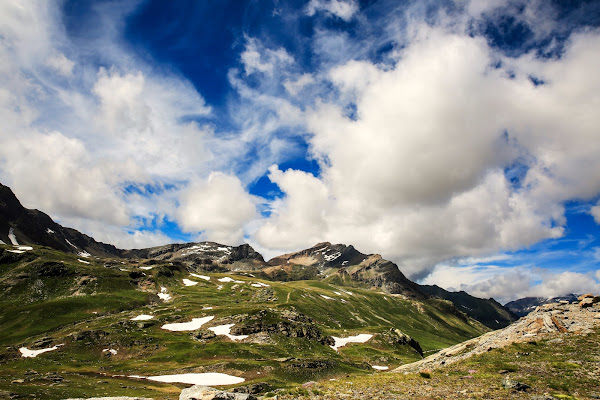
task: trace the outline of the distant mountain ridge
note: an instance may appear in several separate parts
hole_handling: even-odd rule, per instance
[[[561,301],[566,301],[570,303],[577,302],[577,294],[567,294],[569,295],[555,297],[551,298],[537,297],[527,297],[519,299],[506,303],[505,307],[519,317],[523,317],[532,312],[539,306],[546,304],[557,303]]]
[[[435,297],[450,301],[460,311],[493,329],[503,328],[515,320],[516,316],[492,299],[485,300],[474,297],[464,292],[449,292],[438,287],[421,286],[405,277],[397,265],[376,254],[363,254],[350,245],[323,242],[307,249],[274,257],[267,262],[250,245],[230,246],[212,242],[188,243],[178,243],[142,249],[123,250],[109,244],[98,242],[91,237],[71,228],[66,228],[55,222],[44,212],[24,208],[9,187],[0,184],[0,240],[6,244],[40,245],[86,257],[90,256],[129,259],[145,259],[148,264],[167,261],[180,263],[191,271],[255,271],[269,279],[284,281],[317,279],[337,283],[352,283],[413,299],[423,299]]]
[[[488,299],[483,299],[472,296],[463,291],[455,292],[450,292],[435,285],[421,285],[419,289],[432,296],[442,298],[450,301],[460,310],[464,312],[471,317],[478,320],[485,325],[493,329],[499,329],[507,326],[519,318],[512,310],[502,305],[492,298]]]
[[[34,244],[46,246],[65,252],[103,257],[121,257],[122,250],[112,245],[98,242],[89,236],[71,228],[64,227],[54,221],[46,214],[38,210],[24,208],[9,187],[0,184],[0,240],[7,244],[30,245]]]

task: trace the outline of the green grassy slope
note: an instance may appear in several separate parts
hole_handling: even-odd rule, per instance
[[[114,375],[154,375],[195,372],[222,372],[246,378],[247,383],[265,382],[273,387],[284,387],[303,382],[353,373],[373,373],[372,365],[383,365],[392,368],[421,358],[416,350],[400,340],[398,330],[418,341],[424,352],[448,346],[481,334],[487,328],[457,311],[449,302],[442,300],[413,301],[371,290],[315,281],[273,282],[257,279],[248,274],[208,274],[210,281],[193,277],[180,264],[155,264],[151,270],[140,269],[145,265],[135,260],[87,259],[42,247],[20,254],[10,253],[11,246],[0,247],[0,391],[47,398],[111,395],[135,395],[159,398],[177,398],[183,385],[159,384],[151,381],[131,379]],[[254,333],[245,341],[233,341],[224,336],[211,337],[205,328],[234,323],[234,330],[255,332],[257,325],[270,332]],[[188,322],[193,318],[214,316],[197,332],[171,332],[160,327],[167,323]],[[375,335],[367,343],[349,344],[336,351],[329,346],[330,336],[345,337],[365,333]],[[22,346],[32,349],[37,341],[39,349],[61,344],[57,350],[31,358],[22,358],[17,350]],[[142,313],[156,316],[152,321],[137,322],[130,319]],[[173,298],[165,303],[156,296],[162,286]],[[184,286],[183,278],[199,282],[194,286]],[[103,349],[116,349],[118,354],[110,356]],[[218,282],[225,276],[240,282]],[[53,378],[53,373],[59,374],[63,379]]]

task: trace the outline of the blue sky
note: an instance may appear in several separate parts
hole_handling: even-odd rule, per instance
[[[267,257],[302,249],[321,241],[352,244],[365,253],[379,253],[397,263],[405,274],[420,281],[505,301],[526,295],[551,296],[569,292],[600,291],[600,117],[598,113],[600,85],[600,3],[593,1],[450,0],[446,1],[336,0],[174,1],[42,1],[23,4],[15,0],[0,4],[0,181],[13,189],[25,206],[43,210],[62,223],[121,247],[143,247],[177,241],[211,240],[229,244],[248,242]]]

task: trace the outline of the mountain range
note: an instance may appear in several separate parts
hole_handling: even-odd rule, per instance
[[[9,187],[0,184],[0,243],[45,246],[64,252],[99,257],[112,257],[128,259],[147,259],[156,262],[180,262],[192,271],[230,271],[253,270],[266,279],[284,281],[319,279],[339,283],[350,282],[415,299],[434,297],[451,301],[458,310],[493,329],[505,327],[517,319],[516,315],[492,299],[480,299],[463,292],[450,292],[436,286],[419,285],[405,277],[396,264],[383,258],[377,254],[363,254],[352,246],[323,242],[304,250],[275,257],[267,261],[249,245],[232,246],[211,242],[170,244],[151,248],[124,250],[109,244],[98,242],[91,237],[71,228],[63,227],[42,211],[24,208]]]

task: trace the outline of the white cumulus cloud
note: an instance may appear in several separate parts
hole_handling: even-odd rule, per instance
[[[246,191],[237,177],[217,172],[210,174],[206,180],[195,180],[182,192],[179,200],[180,204],[176,212],[176,220],[185,232],[203,232],[201,238],[205,240],[209,240],[229,244],[239,244],[244,238],[244,225],[251,221],[256,215],[256,206],[254,200]]]
[[[350,21],[357,12],[359,8],[357,0],[311,0],[306,7],[306,11],[307,15],[312,16],[317,12],[322,11],[326,13],[340,18],[346,21]]]

